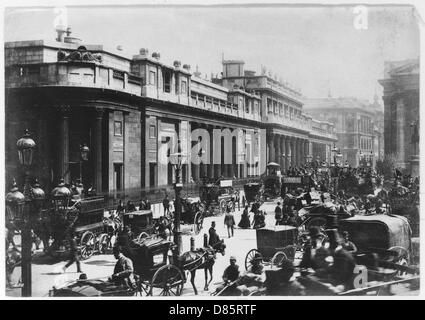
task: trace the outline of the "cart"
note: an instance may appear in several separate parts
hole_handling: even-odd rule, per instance
[[[200,199],[207,215],[209,216],[214,215],[221,214],[225,213],[227,208],[234,209],[236,202],[239,202],[239,193],[233,189],[232,184],[232,180],[224,180],[220,179],[214,182],[208,182],[200,186],[199,193]]]
[[[413,255],[411,241],[411,230],[408,221],[405,217],[394,215],[384,215],[357,216],[340,221],[339,228],[341,232],[346,231],[349,233],[351,240],[356,246],[359,249],[355,256],[357,264],[365,265],[368,270],[368,274],[370,279],[384,277],[389,280],[395,276],[405,274],[411,266],[411,261],[417,260]],[[387,274],[379,274],[376,267],[383,267],[387,272]],[[376,259],[370,259],[372,253],[378,258]]]
[[[151,210],[139,210],[122,214],[123,227],[129,226],[133,235],[133,238],[140,242],[152,235],[155,231],[155,223],[153,218],[153,214]]]
[[[199,234],[203,227],[203,223],[205,214],[205,208],[199,200],[192,198],[181,199],[182,206],[181,215],[181,223],[186,224],[193,224],[193,230],[196,235]]]
[[[246,205],[249,205],[254,202],[257,202],[261,204],[264,202],[264,198],[262,195],[263,191],[262,184],[255,182],[250,182],[244,185],[244,190]]]
[[[271,267],[276,266],[284,259],[289,259],[293,261],[295,258],[295,253],[297,249],[297,244],[298,232],[297,228],[291,226],[281,225],[279,226],[269,227],[258,229],[256,231],[257,249],[251,249],[247,254],[245,260],[245,266],[246,270],[250,269],[255,258],[261,258],[264,264],[270,265]]]
[[[49,213],[44,223],[48,225],[47,229],[52,241],[48,251],[51,256],[58,257],[68,253],[69,249],[69,243],[68,238],[71,230],[74,230],[77,236],[80,258],[83,260],[87,259],[97,252],[103,253],[105,250],[105,245],[113,234],[117,232],[119,225],[119,221],[115,220],[110,221],[104,218],[104,197],[91,197],[89,198],[84,198],[75,202],[72,206],[60,211],[50,209]]]

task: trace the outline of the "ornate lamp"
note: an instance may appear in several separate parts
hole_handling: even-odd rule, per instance
[[[6,199],[6,209],[10,215],[9,218],[13,221],[17,221],[15,222],[22,223],[24,220],[24,210],[25,198],[24,194],[20,192],[17,186],[15,179],[13,181],[12,187],[9,192],[6,196],[5,201]]]
[[[28,167],[32,165],[34,149],[36,145],[35,141],[31,138],[28,129],[26,129],[22,138],[20,138],[17,142],[18,155],[20,164],[24,166],[24,167]]]
[[[72,194],[71,190],[66,187],[64,181],[64,179],[61,179],[57,187],[54,188],[51,193],[51,197],[54,203],[56,211],[63,211],[67,209],[71,198]]]

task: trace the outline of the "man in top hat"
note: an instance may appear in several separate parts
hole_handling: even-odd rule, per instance
[[[209,238],[208,245],[212,247],[212,246],[220,241],[220,239],[215,229],[216,224],[215,221],[212,221],[211,224],[211,226],[209,230]]]

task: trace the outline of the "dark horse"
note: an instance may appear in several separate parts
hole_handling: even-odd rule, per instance
[[[179,258],[179,264],[182,270],[188,270],[191,274],[191,278],[190,280],[196,296],[198,292],[194,283],[196,272],[196,270],[200,269],[204,269],[205,275],[205,283],[204,290],[207,291],[208,287],[211,282],[213,278],[213,267],[215,263],[216,255],[217,253],[221,253],[224,257],[226,245],[225,245],[223,240],[221,240],[215,244],[211,247],[205,247],[183,253]],[[208,270],[210,275],[210,279],[208,282]]]

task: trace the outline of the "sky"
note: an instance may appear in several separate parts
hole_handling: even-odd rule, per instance
[[[87,44],[100,44],[114,48],[120,44],[128,55],[138,54],[140,48],[148,48],[150,52],[160,52],[162,61],[171,64],[175,60],[190,64],[193,71],[198,64],[201,74],[220,74],[222,55],[227,59],[245,60],[245,69],[260,72],[262,65],[295,88],[299,88],[306,98],[335,97],[355,97],[372,101],[375,92],[382,102],[382,86],[376,81],[383,78],[384,61],[411,59],[419,57],[419,18],[411,6],[383,6],[367,7],[367,29],[355,29],[356,16],[353,6],[325,6],[303,7],[298,6],[212,7],[164,7],[158,8],[138,6],[124,7],[70,7],[66,8],[66,23],[73,29],[73,34]],[[59,13],[52,8],[25,8],[13,9],[9,8],[5,12],[4,41],[55,39],[54,27]]]

